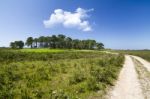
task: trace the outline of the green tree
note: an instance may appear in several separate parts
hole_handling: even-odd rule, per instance
[[[44,41],[45,37],[44,36],[40,36],[39,39],[40,47],[42,47],[43,49],[44,45]]]
[[[24,42],[22,41],[15,41],[15,42],[17,46],[17,48],[22,49],[24,46]]]
[[[75,49],[91,49],[89,50],[98,49],[102,49],[104,48],[104,44],[103,43],[99,43],[94,40],[90,39],[85,40],[73,39],[70,37],[66,37],[65,35],[61,34],[57,35],[47,36],[41,36],[38,38],[33,39],[32,37],[28,37],[26,41],[26,45],[29,46],[31,46],[32,49],[33,45],[36,49],[37,47],[44,48],[65,48],[72,49],[70,48]],[[9,45],[13,48],[17,47],[19,46],[17,46],[13,43]]]
[[[96,41],[94,40],[87,40],[88,44],[88,49],[94,49],[94,48],[96,45]]]
[[[52,41],[52,37],[49,36],[47,37],[48,41],[48,47],[51,48],[52,46],[51,47]]]
[[[57,47],[60,48],[65,48],[65,37],[67,36],[60,34],[57,36],[57,41],[58,39],[57,43]]]
[[[97,43],[96,46],[97,44],[97,49],[104,49],[104,44],[102,43]]]
[[[11,48],[15,49],[16,48],[16,44],[13,42],[11,42],[10,45]]]
[[[52,45],[51,43],[52,48],[56,48],[57,46],[57,44],[56,44],[58,40],[59,39],[55,36],[57,35],[52,35],[51,39],[52,43]]]
[[[49,38],[48,37],[44,37],[43,39],[44,43],[43,42],[43,47],[48,48]]]
[[[32,37],[28,37],[26,41],[26,45],[29,46],[31,46],[32,49],[34,47],[32,45],[34,41]]]
[[[24,42],[22,41],[14,41],[16,42],[11,42],[10,45],[11,48],[17,48],[22,49],[24,46]]]
[[[34,41],[35,46],[34,44],[34,48],[37,48],[38,46],[38,38],[34,38],[33,43]]]
[[[77,49],[79,49],[79,41],[80,43],[79,39],[74,39],[72,42],[72,48]]]
[[[68,37],[67,37],[65,41],[65,47],[69,49],[73,46],[71,46],[72,44],[72,38]]]

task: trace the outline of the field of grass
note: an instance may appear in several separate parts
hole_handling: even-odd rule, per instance
[[[51,53],[49,52],[53,53],[64,52],[68,50],[58,49],[52,49],[44,48],[42,49],[20,49],[21,52],[36,52],[41,53],[48,52]]]
[[[150,61],[150,50],[117,50],[119,51],[114,51],[122,54],[126,54],[139,56],[149,61]]]
[[[0,61],[1,65],[0,74],[0,99],[57,99],[86,99],[96,97],[101,97],[105,94],[107,87],[112,86],[114,81],[117,79],[118,75],[123,63],[124,59],[123,55],[116,55],[108,54],[96,51],[73,51],[63,50],[61,53],[60,50],[45,51],[45,49],[39,49],[30,51],[29,49],[23,49],[22,51],[18,51],[9,49],[2,49],[0,52]]]

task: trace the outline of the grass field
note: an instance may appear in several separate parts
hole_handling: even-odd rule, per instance
[[[139,56],[149,61],[150,61],[150,50],[117,50],[119,51],[114,51],[112,52],[117,52],[122,54],[126,54]]]
[[[108,87],[113,85],[113,82],[117,79],[118,75],[123,63],[124,59],[123,55],[118,55],[108,54],[97,51],[78,51],[60,50],[36,49],[31,50],[29,49],[24,49],[20,51],[13,50],[9,49],[0,49],[0,61],[1,65],[0,74],[0,98],[3,99],[38,99],[36,98],[43,99],[86,99],[96,97],[100,97],[104,96]]]
[[[70,50],[57,49],[52,49],[44,48],[42,49],[22,49],[19,51],[24,52],[37,52],[42,53],[47,52],[51,53],[49,52],[54,53],[55,53],[68,51]]]

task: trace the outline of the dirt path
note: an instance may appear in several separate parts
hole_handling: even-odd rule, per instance
[[[143,63],[143,65],[150,73],[150,63],[149,62],[145,60],[140,57],[136,56],[131,56],[140,62],[142,65]]]
[[[137,70],[139,80],[142,87],[142,91],[144,96],[145,96],[145,99],[150,99],[150,73],[149,69],[150,67],[150,63],[147,61],[141,58],[136,56],[131,56],[133,57],[133,61],[134,61],[136,68],[136,72]]]
[[[114,86],[113,90],[109,92],[108,99],[144,99],[144,97],[142,93],[142,89],[140,85],[140,83],[138,79],[138,76],[135,69],[135,66],[132,59],[131,60],[131,56],[127,55],[125,57],[125,63],[120,73],[118,81],[117,81],[115,86]]]

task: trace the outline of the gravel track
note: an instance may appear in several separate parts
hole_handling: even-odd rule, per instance
[[[135,68],[135,65],[131,57],[132,56],[126,55],[125,56],[125,62],[123,67],[121,71],[117,82],[116,83],[116,84],[112,90],[108,93],[108,99],[144,99],[144,97],[142,91],[142,90],[139,79],[138,80],[138,75]]]

